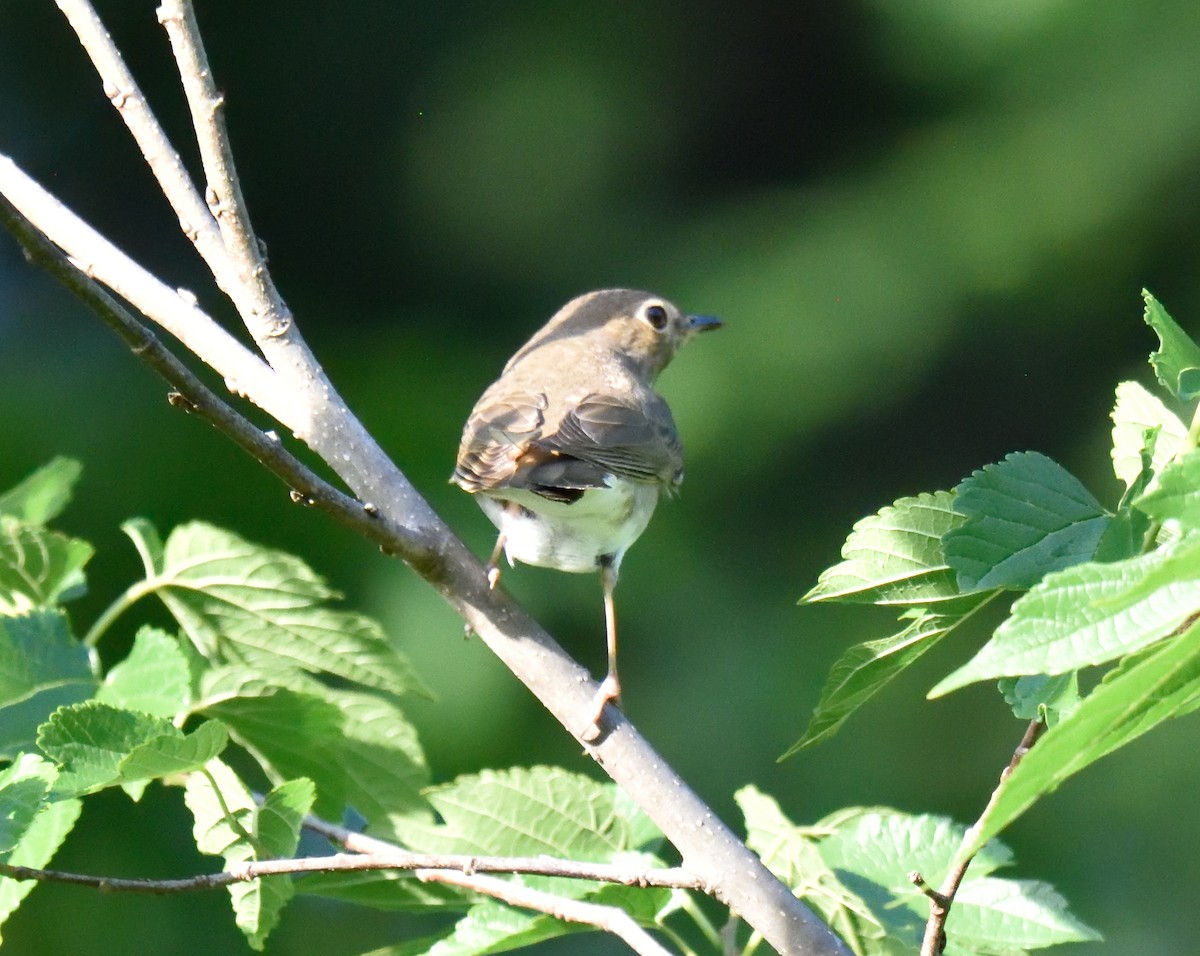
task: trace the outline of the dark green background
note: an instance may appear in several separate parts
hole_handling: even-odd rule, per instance
[[[847,804],[880,804],[974,820],[1023,730],[984,684],[930,704],[924,692],[982,641],[983,627],[941,646],[824,746],[777,766],[774,759],[800,734],[828,668],[847,644],[888,633],[892,616],[869,609],[796,608],[855,520],[902,495],[941,488],[1012,450],[1038,449],[1068,466],[1110,505],[1119,495],[1106,458],[1112,389],[1124,377],[1150,381],[1138,289],[1149,286],[1188,330],[1199,330],[1200,7],[1190,0],[968,4],[953,0],[725,3],[197,2],[251,207],[278,283],[337,385],[419,488],[481,554],[490,546],[491,528],[467,496],[447,485],[462,419],[510,353],[566,299],[589,288],[632,284],[725,319],[728,328],[691,346],[661,380],[688,447],[688,481],[628,557],[619,593],[626,709],[647,737],[731,821],[733,790],[753,781],[804,823]],[[290,506],[284,488],[217,434],[167,406],[164,387],[79,306],[0,237],[0,487],[59,453],[81,458],[86,473],[65,528],[98,544],[90,596],[74,610],[81,628],[126,585],[139,566],[117,523],[139,513],[164,528],[199,517],[300,554],[385,624],[440,697],[412,705],[437,780],[487,766],[552,762],[594,773],[579,749],[413,575],[318,514]],[[1195,720],[1169,726],[1073,780],[1008,832],[1022,877],[1051,880],[1109,943],[1072,948],[1074,954],[1194,953],[1198,927]],[[0,148],[161,276],[229,319],[53,4],[0,0]],[[46,886],[3,928],[7,953],[243,953],[223,895],[138,899]],[[137,807],[117,793],[92,801],[57,863],[110,875],[182,875],[213,864],[195,858],[179,793],[154,790]],[[504,582],[593,671],[604,667],[598,582],[523,567]],[[150,100],[194,167],[179,88],[151,0],[100,5]],[[395,918],[299,900],[268,945],[274,954],[352,954],[414,930]],[[555,953],[622,952],[614,942],[576,937]]]

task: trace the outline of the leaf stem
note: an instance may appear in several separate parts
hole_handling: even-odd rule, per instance
[[[96,620],[82,640],[85,647],[94,648],[104,634],[119,616],[140,599],[156,590],[158,583],[155,579],[144,579],[134,583],[113,602]]]

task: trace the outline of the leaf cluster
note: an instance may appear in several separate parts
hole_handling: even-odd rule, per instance
[[[853,646],[835,663],[807,728],[788,755],[831,737],[854,711],[988,603],[1003,595],[1015,596],[1007,616],[968,663],[947,674],[929,693],[933,698],[982,680],[994,680],[1015,717],[1042,722],[1047,728],[1034,747],[1007,772],[979,822],[961,836],[954,857],[959,863],[986,851],[987,841],[1072,775],[1171,718],[1191,712],[1200,702],[1200,420],[1185,420],[1199,393],[1200,348],[1147,292],[1145,319],[1161,342],[1150,358],[1164,398],[1133,381],[1118,385],[1112,416],[1112,466],[1125,491],[1118,502],[1106,508],[1069,471],[1039,452],[1014,453],[973,473],[952,489],[902,499],[857,523],[844,546],[841,561],[824,572],[803,601],[869,603],[898,607],[901,627],[895,634]],[[965,931],[961,915],[952,925],[951,942]]]

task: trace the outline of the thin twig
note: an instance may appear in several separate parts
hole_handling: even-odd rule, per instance
[[[927,922],[919,956],[941,956],[946,946],[945,926],[958,890],[974,857],[973,855],[961,860],[954,865],[937,890],[931,887],[917,870],[909,874],[909,880],[930,899],[930,916]],[[1001,788],[1016,767],[1036,742],[1047,727],[1042,719],[1033,719],[1028,725],[1018,746],[1014,751],[1009,763],[1001,773],[999,783],[975,825],[967,832],[965,839],[970,841],[972,833],[987,816],[999,798]]]
[[[171,334],[224,379],[231,393],[244,395],[289,428],[295,418],[295,400],[266,363],[237,340],[198,307],[194,296],[167,285],[110,243],[19,168],[9,157],[0,153],[0,192],[32,225],[71,258],[79,270],[102,284]]]
[[[190,0],[163,0],[157,12],[159,21],[165,29],[175,57],[190,111],[206,179],[205,201],[221,232],[224,247],[234,265],[240,286],[249,300],[246,310],[239,306],[239,312],[269,362],[274,365],[278,351],[272,343],[283,342],[292,347],[300,344],[291,314],[274,284],[248,216],[224,117],[224,98],[216,88]]]
[[[643,869],[546,857],[499,857],[416,853],[393,847],[386,852],[377,854],[340,853],[327,856],[247,861],[230,864],[226,871],[169,879],[119,878],[36,868],[0,863],[0,875],[12,879],[78,885],[106,891],[162,895],[209,890],[268,876],[342,872],[365,872],[385,870],[426,871],[450,871],[469,876],[475,873],[536,875],[585,880],[627,886],[697,890],[700,882],[694,875],[678,868],[657,868]]]
[[[107,324],[136,354],[177,390],[173,402],[209,422],[286,483],[298,503],[315,507],[391,551],[399,538],[407,547],[415,549],[426,545],[408,530],[323,480],[283,447],[277,438],[254,425],[211,390],[152,333],[102,287],[77,267],[35,228],[1,195],[0,220],[22,245],[30,259],[57,278]]]
[[[182,231],[194,245],[213,274],[219,287],[230,296],[236,295],[238,283],[217,224],[191,179],[179,155],[154,115],[120,53],[89,0],[56,0],[101,79],[104,91],[128,128],[164,195],[178,218]]]
[[[443,870],[419,870],[416,874],[421,880],[457,886],[490,896],[508,904],[545,913],[561,920],[591,925],[616,935],[641,956],[671,956],[670,952],[660,944],[625,912],[617,907],[568,899],[494,877],[479,875],[474,876]]]

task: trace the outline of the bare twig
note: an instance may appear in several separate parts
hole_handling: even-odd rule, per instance
[[[258,428],[205,385],[158,338],[94,280],[81,271],[0,195],[0,221],[21,243],[30,259],[53,275],[100,317],[137,355],[177,390],[169,396],[171,403],[203,418],[280,478],[290,488],[297,503],[318,508],[346,526],[392,550],[397,539],[408,540],[414,550],[424,543],[411,539],[411,532],[326,482],[283,447],[278,438]]]
[[[493,877],[480,875],[474,876],[442,870],[419,870],[416,875],[423,880],[457,886],[493,897],[511,905],[542,912],[562,920],[591,925],[616,935],[642,956],[670,956],[669,952],[622,910],[616,907],[568,899]]]
[[[637,869],[608,864],[599,864],[546,857],[496,857],[414,853],[395,847],[382,854],[339,853],[328,856],[246,861],[232,864],[225,871],[175,879],[119,878],[34,868],[0,862],[0,875],[12,879],[85,886],[103,891],[163,895],[210,890],[275,875],[303,875],[321,873],[396,870],[419,871],[420,879],[429,880],[428,874],[437,871],[448,871],[467,876],[484,873],[523,874],[585,880],[631,886],[688,889],[700,889],[697,877],[677,868]]]
[[[928,884],[920,873],[913,870],[908,879],[930,899],[930,916],[927,922],[919,956],[941,956],[946,946],[945,926],[958,890],[974,857],[973,855],[955,864],[945,878],[940,888],[935,889]],[[1001,773],[999,783],[978,821],[967,833],[964,840],[972,840],[972,833],[987,816],[999,797],[1001,787],[1047,727],[1042,719],[1035,719],[1029,723],[1009,763]]]

